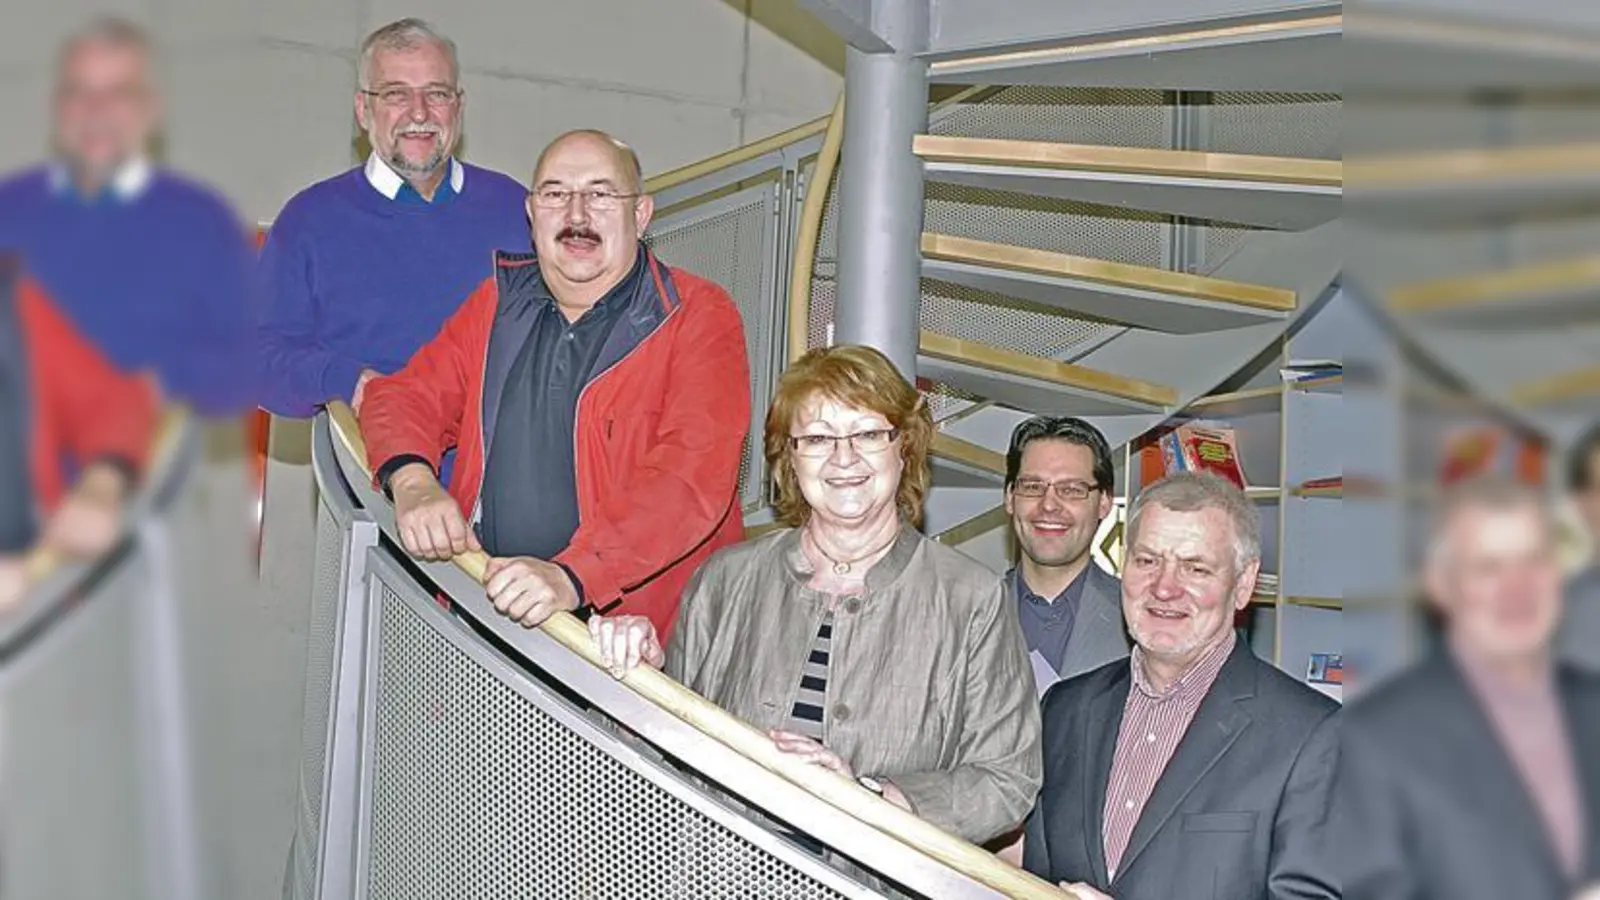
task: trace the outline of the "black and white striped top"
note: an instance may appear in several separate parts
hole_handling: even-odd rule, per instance
[[[806,662],[802,668],[800,686],[786,726],[788,730],[822,741],[824,736],[823,728],[834,613],[827,611],[824,616],[814,639]]]

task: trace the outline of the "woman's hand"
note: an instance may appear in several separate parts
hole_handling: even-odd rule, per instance
[[[773,729],[768,732],[779,751],[799,757],[804,761],[823,767],[853,781],[857,778],[850,766],[840,757],[815,740],[800,734],[783,730]]]
[[[588,626],[601,658],[601,664],[609,670],[613,676],[620,679],[628,671],[642,663],[659,669],[664,663],[664,654],[654,626],[647,617],[629,615],[606,617],[596,615],[589,619]]]

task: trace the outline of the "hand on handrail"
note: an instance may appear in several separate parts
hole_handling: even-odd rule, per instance
[[[31,571],[34,567],[29,558],[20,556],[0,556],[0,615],[17,606],[35,581]]]
[[[664,664],[665,657],[654,626],[647,617],[629,615],[606,617],[597,615],[590,618],[588,626],[599,653],[602,665],[617,679],[642,663],[658,670]]]
[[[123,510],[129,485],[126,475],[114,465],[97,462],[85,469],[72,489],[64,498],[45,524],[40,544],[48,551],[70,558],[90,559],[104,554],[114,545],[121,531]]]
[[[456,501],[450,497],[429,466],[423,463],[412,463],[398,468],[389,478],[389,486],[394,502],[396,523],[402,546],[413,557],[426,560],[448,561],[465,552],[482,550],[476,536],[468,525]]]

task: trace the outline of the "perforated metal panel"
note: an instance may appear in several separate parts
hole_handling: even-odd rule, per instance
[[[782,324],[778,319],[773,289],[777,279],[777,262],[772,243],[777,197],[772,184],[763,184],[656,223],[646,240],[664,261],[707,278],[723,286],[736,302],[743,320],[747,350],[752,372],[752,427],[741,457],[739,492],[743,505],[760,501],[766,475],[758,438],[773,388],[771,374],[779,366],[775,355],[782,352]]]
[[[1336,94],[1294,94],[1259,92],[1219,92],[1212,95],[1210,103],[1199,108],[1204,121],[1203,149],[1218,152],[1320,159],[1336,159],[1342,157],[1343,103]],[[1196,266],[1204,275],[1215,271],[1249,238],[1254,229],[1226,226],[1199,226],[1203,231],[1203,249]]]
[[[0,688],[0,830],[0,895],[28,900],[89,900],[150,898],[147,848],[139,837],[149,833],[148,796],[141,796],[142,729],[136,687],[134,636],[139,633],[135,600],[148,586],[146,571],[136,560],[124,560],[113,575],[91,588],[59,622],[18,657],[7,660]]]
[[[1101,89],[1034,86],[1010,86],[983,96],[980,101],[953,105],[932,115],[929,132],[942,135],[1114,145],[1127,147],[1164,148],[1171,146],[1170,111],[1165,93],[1157,90]]]
[[[336,621],[341,594],[346,530],[339,527],[325,501],[319,498],[304,699],[301,764],[300,817],[294,853],[294,881],[300,900],[316,897],[317,858],[324,804],[324,783],[329,735],[328,729],[336,654]]]
[[[501,681],[431,628],[389,588],[380,589],[381,640],[374,736],[369,895],[374,900],[413,900],[417,898],[619,898],[706,900],[710,898],[833,898],[841,895],[741,838],[585,740]]]
[[[1322,159],[1341,158],[1342,116],[1342,99],[1336,94],[1296,94],[1253,92],[1219,92],[1211,95],[1211,103],[1202,108],[1206,116],[1208,133],[1203,148],[1213,152],[1236,153]]]

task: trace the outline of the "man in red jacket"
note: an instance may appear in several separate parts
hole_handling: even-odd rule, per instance
[[[34,283],[21,274],[15,256],[0,256],[0,610],[15,602],[30,585],[25,553],[42,552],[54,557],[89,558],[109,550],[117,536],[125,498],[144,467],[154,437],[157,414],[156,392],[150,379],[120,373],[82,336]]]
[[[528,202],[536,254],[500,254],[493,273],[399,373],[371,381],[358,416],[377,482],[393,498],[402,544],[415,557],[442,560],[480,546],[492,556],[485,589],[497,610],[531,628],[557,611],[589,607],[648,616],[663,634],[669,632],[684,584],[710,553],[743,537],[735,484],[750,417],[748,362],[741,319],[726,291],[710,281],[664,265],[639,242],[653,212],[633,150],[601,131],[576,131],[559,137],[540,156]],[[439,459],[453,445],[458,454],[448,494],[437,478]]]

